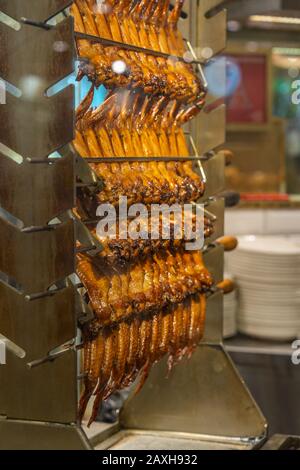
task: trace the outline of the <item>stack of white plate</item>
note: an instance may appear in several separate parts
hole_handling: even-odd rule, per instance
[[[237,333],[237,297],[236,290],[224,296],[224,311],[223,334],[223,338],[229,338],[235,336]]]
[[[239,238],[239,248],[228,256],[228,269],[238,283],[239,293],[238,326],[239,331],[250,336],[275,340],[290,340],[300,335],[300,240],[278,236],[247,236]]]

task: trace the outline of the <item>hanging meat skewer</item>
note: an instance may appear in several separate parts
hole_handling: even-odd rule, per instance
[[[99,240],[102,245],[103,249],[97,256],[93,258],[95,264],[122,267],[139,259],[143,259],[148,256],[164,249],[168,249],[173,251],[176,249],[183,248],[187,242],[196,242],[196,237],[200,237],[201,225],[203,222],[204,239],[209,238],[213,232],[213,222],[205,216],[202,222],[196,220],[196,216],[185,215],[185,219],[181,218],[178,222],[171,214],[170,225],[164,233],[164,223],[162,214],[160,214],[158,225],[158,230],[151,228],[151,221],[139,219],[139,229],[140,233],[147,233],[149,237],[133,239],[129,236],[125,237],[133,220],[118,221],[117,227],[116,239],[104,234],[98,234],[94,225],[89,227],[92,234]],[[185,231],[187,224],[191,227],[195,235],[194,238],[187,238]]]
[[[158,102],[144,94],[117,89],[95,110],[88,110],[84,113],[82,104],[79,114],[80,118],[77,122],[74,145],[80,156],[89,158],[134,157],[164,157],[190,156],[183,131],[181,126],[199,112],[202,104],[178,108],[176,101],[167,102],[162,98]],[[91,167],[104,182],[105,186],[95,201],[90,201],[83,193],[82,198],[85,202],[89,212],[94,211],[98,204],[108,202],[118,205],[120,196],[127,196],[130,203],[183,203],[198,200],[204,193],[204,185],[200,177],[193,169],[193,163],[189,161],[177,161],[170,162],[144,161],[120,163],[91,163]],[[164,106],[163,114],[160,110]],[[95,218],[95,213],[90,216]]]
[[[180,8],[175,7],[168,20],[162,26],[159,14],[163,6],[162,2],[148,2],[148,8],[139,1],[133,8],[121,10],[122,2],[104,2],[99,6],[96,1],[82,0],[77,0],[71,8],[75,21],[75,29],[79,32],[141,47],[156,50],[170,55],[169,59],[150,55],[140,52],[130,51],[119,47],[102,45],[89,40],[78,39],[77,44],[79,57],[83,60],[80,70],[79,79],[86,75],[98,86],[103,84],[108,87],[123,86],[134,88],[142,88],[145,92],[153,95],[164,95],[183,102],[192,102],[205,96],[205,91],[191,65],[173,58],[176,53],[184,55],[185,49],[182,38],[177,29],[177,22]],[[115,64],[122,64],[120,68]],[[173,39],[168,41],[168,37]]]
[[[196,202],[204,193],[205,185],[190,160],[179,159],[190,155],[183,126],[199,113],[204,106],[205,92],[191,65],[170,57],[176,55],[183,57],[186,51],[185,43],[178,29],[178,22],[185,0],[176,0],[174,9],[170,10],[170,0],[75,0],[72,10],[75,21],[75,29],[79,32],[162,52],[171,56],[167,58],[119,47],[105,45],[89,39],[77,39],[78,54],[82,61],[78,79],[87,76],[93,84],[88,94],[77,110],[75,148],[82,157],[96,160],[88,163],[104,184],[103,190],[96,195],[83,188],[79,189],[77,212],[82,219],[95,219],[97,207],[104,202],[118,206],[120,196],[127,196],[129,205],[140,202],[146,205]],[[95,314],[95,318],[83,327],[84,357],[84,388],[79,405],[79,418],[83,418],[89,399],[95,397],[90,424],[95,420],[102,401],[115,391],[131,385],[139,376],[138,392],[142,387],[153,364],[167,355],[169,369],[186,357],[190,357],[203,335],[206,306],[206,292],[212,288],[213,280],[205,266],[200,252],[188,252],[184,251],[185,229],[177,240],[175,218],[171,219],[171,232],[168,240],[164,240],[162,219],[160,218],[155,240],[123,240],[120,236],[121,225],[114,240],[99,237],[105,249],[94,258],[84,254],[77,254],[77,273],[86,291],[85,297]],[[108,96],[96,110],[91,108],[95,88],[102,84],[109,89]],[[210,236],[213,225],[205,218],[205,235]],[[161,161],[155,161],[154,157],[172,157]],[[87,225],[96,237],[94,225]],[[191,215],[190,226],[194,227],[195,219]]]
[[[182,302],[189,295],[199,292],[205,292],[211,288],[213,283],[211,276],[205,267],[200,253],[194,254],[182,251],[172,252],[167,251],[158,253],[123,270],[110,269],[96,264],[86,255],[78,254],[77,273],[88,294],[91,305],[95,313],[96,319],[93,325],[93,331],[128,318],[134,314],[147,313],[161,310],[169,304]]]
[[[114,392],[132,384],[140,374],[140,382],[136,390],[136,394],[142,386],[148,375],[153,364],[168,355],[169,370],[186,356],[190,356],[203,336],[206,307],[206,299],[205,294],[190,296],[184,303],[172,306],[167,309],[144,318],[135,317],[128,321],[101,331],[95,339],[87,337],[84,347],[84,390],[80,400],[79,419],[83,418],[88,403],[93,394],[95,395],[92,414],[89,420],[89,426],[96,419],[99,408],[103,399],[107,399]],[[178,318],[184,318],[184,329]]]

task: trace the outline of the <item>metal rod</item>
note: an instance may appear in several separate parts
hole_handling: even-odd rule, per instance
[[[183,57],[174,55],[151,49],[145,48],[138,46],[101,37],[96,36],[76,31],[75,32],[75,37],[82,39],[86,39],[92,41],[97,42],[105,46],[111,46],[118,47],[132,51],[139,52],[146,54],[164,58],[168,59],[173,58],[181,62],[192,64],[201,65],[201,61],[194,57],[194,61],[188,61]],[[203,76],[203,72],[201,70],[201,76]],[[203,83],[207,82],[205,80]]]
[[[200,172],[203,183],[206,184],[207,182],[207,178],[203,167],[200,160],[198,160],[198,165]]]
[[[76,351],[83,349],[85,343],[81,343],[77,345],[75,343],[71,343],[59,351],[52,353],[51,353],[44,357],[40,359],[35,360],[28,363],[27,364],[28,369],[32,369],[42,365],[46,363],[55,361],[58,358],[67,352],[71,350]]]
[[[20,22],[24,24],[40,28],[47,30],[49,30],[53,28],[53,26],[43,22],[38,22],[31,20],[28,19],[23,17],[23,18],[20,19]]]
[[[92,251],[96,249],[96,246],[92,245],[88,247],[76,248],[75,251],[77,254],[86,253],[90,251]]]
[[[73,345],[72,347],[68,347],[63,349],[63,350],[57,352],[50,355],[48,355],[43,358],[29,362],[28,364],[27,362],[27,367],[30,369],[32,369],[39,366],[49,362],[52,362],[61,356],[69,350],[75,347]]]
[[[191,204],[195,207],[199,207],[200,209],[203,204],[204,206],[205,206],[203,210],[204,214],[213,222],[217,221],[218,217],[209,211],[205,208],[211,201],[209,201],[202,204],[196,203],[195,202],[191,202]]]
[[[190,133],[188,136],[189,136],[189,139],[192,147],[195,154],[195,156],[199,157],[198,151],[193,137]]]
[[[51,164],[56,163],[61,159],[59,158],[52,158],[40,159],[36,159],[26,158],[26,160],[28,163],[35,164]]]
[[[80,374],[77,376],[77,380],[79,381],[83,380],[87,377],[87,373],[84,373]]]
[[[217,221],[217,216],[212,213],[206,209],[204,209],[205,214],[210,218],[210,220],[214,222]]]
[[[148,162],[159,161],[157,162],[166,161],[176,161],[174,162],[181,161],[207,161],[209,157],[205,156],[200,156],[194,155],[196,156],[174,156],[166,157],[162,156],[158,157],[129,157],[123,156],[125,157],[90,157],[83,159],[89,163],[107,163],[136,162]]]
[[[61,224],[54,224],[52,225],[32,227],[28,227],[21,230],[22,233],[26,233],[26,234],[42,232],[48,231],[52,231],[56,229],[56,227],[60,225]]]
[[[85,187],[97,187],[98,185],[98,183],[96,182],[90,182],[88,183],[76,183],[76,187],[78,188]]]
[[[79,325],[82,326],[84,324],[89,322],[94,319],[94,313],[90,314],[87,312],[82,312],[82,314],[78,315],[77,320]]]
[[[73,286],[77,289],[82,288],[84,288],[84,285],[82,283],[78,283]]]
[[[25,300],[30,301],[32,301],[44,298],[53,296],[65,288],[65,286],[63,287],[57,288],[50,291],[50,290],[45,292],[33,294],[29,294],[25,296]]]
[[[207,182],[207,180],[205,172],[201,162],[201,160],[200,158],[197,160],[199,169],[203,183],[206,184]],[[198,156],[197,148],[194,140],[192,136],[190,136],[190,141],[194,151],[197,156]],[[208,158],[204,157],[204,161],[208,160],[206,159]]]
[[[86,225],[93,225],[98,224],[101,219],[99,216],[99,219],[86,219],[82,220],[82,223]]]
[[[194,58],[194,62],[193,63],[197,64],[198,71],[200,75],[202,82],[203,85],[206,91],[208,90],[208,83],[204,74],[202,67],[203,61],[202,62],[198,60],[195,52],[190,42],[190,41],[187,40],[186,42],[189,49],[191,53]]]

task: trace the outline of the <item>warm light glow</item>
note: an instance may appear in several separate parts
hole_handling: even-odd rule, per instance
[[[253,15],[249,17],[249,20],[253,22],[276,23],[283,24],[300,25],[300,18],[286,17],[275,16],[257,15]]]

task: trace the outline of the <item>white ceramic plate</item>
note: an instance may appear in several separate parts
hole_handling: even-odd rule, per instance
[[[268,254],[275,255],[282,255],[289,256],[300,255],[300,247],[298,243],[292,239],[286,237],[280,236],[255,236],[252,235],[248,236],[239,237],[239,245],[238,250],[243,251]]]

